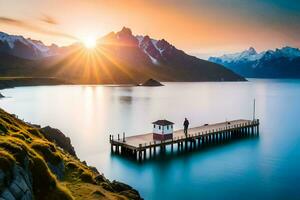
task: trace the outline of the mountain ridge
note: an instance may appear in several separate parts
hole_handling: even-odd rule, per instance
[[[55,48],[55,45],[48,46],[44,45],[41,41],[35,40],[30,39],[30,38],[26,39],[22,36],[18,35],[10,35],[3,32],[0,32],[0,52],[4,52],[8,54],[27,59],[40,59],[40,58],[54,55],[53,51],[52,53],[52,48]]]
[[[226,54],[222,56],[218,57],[210,57],[208,60],[215,63],[223,65],[228,68],[241,75],[250,78],[300,78],[300,49],[292,47],[286,46],[287,47],[278,48],[274,50],[270,50],[264,51],[257,53],[255,49],[251,47],[247,50],[238,53],[230,54]]]

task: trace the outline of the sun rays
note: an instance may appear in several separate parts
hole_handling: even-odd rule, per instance
[[[113,52],[111,46],[107,48],[106,45],[97,44],[97,40],[91,40],[90,43],[83,42],[62,58],[56,61],[52,66],[55,66],[56,71],[55,74],[57,76],[76,81],[80,81],[82,83],[96,84],[101,83],[106,83],[115,84],[120,82],[119,77],[119,73],[125,74],[128,80],[134,81],[133,75],[131,71],[126,67],[126,63],[122,60],[116,57],[115,52]]]

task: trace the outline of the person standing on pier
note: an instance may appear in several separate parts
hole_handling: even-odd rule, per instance
[[[189,123],[189,122],[186,117],[183,124],[184,128],[184,133],[187,138],[188,129]]]

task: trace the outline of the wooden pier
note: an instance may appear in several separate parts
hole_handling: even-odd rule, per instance
[[[237,120],[205,125],[188,129],[188,134],[186,138],[183,130],[174,131],[172,139],[159,141],[157,140],[153,140],[153,134],[151,133],[132,136],[126,137],[124,133],[121,139],[119,133],[115,139],[113,135],[110,135],[109,141],[110,141],[112,154],[114,153],[126,156],[131,157],[140,161],[145,159],[148,157],[156,156],[157,152],[165,152],[167,146],[170,146],[172,152],[174,148],[177,148],[177,151],[186,150],[189,148],[195,148],[203,146],[212,145],[217,145],[232,140],[239,138],[257,136],[259,135],[259,119],[251,120],[244,120],[240,119],[242,120]]]

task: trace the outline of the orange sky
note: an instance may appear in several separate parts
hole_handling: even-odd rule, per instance
[[[175,0],[149,0],[145,1],[139,0],[42,0],[0,0],[0,31],[15,34],[19,34],[36,39],[42,40],[45,44],[56,43],[63,46],[86,37],[100,37],[112,31],[118,31],[124,26],[130,27],[134,34],[150,35],[151,37],[159,39],[164,38],[177,47],[189,53],[202,57],[243,50],[252,46],[259,50],[280,47],[287,45],[298,47],[300,43],[297,35],[300,29],[297,25],[298,16],[292,14],[299,10],[293,10],[279,0],[277,5],[268,0],[263,3],[254,0],[248,5],[246,1],[230,0],[226,1],[210,0],[189,0],[185,1]],[[292,13],[289,17],[287,13]]]

